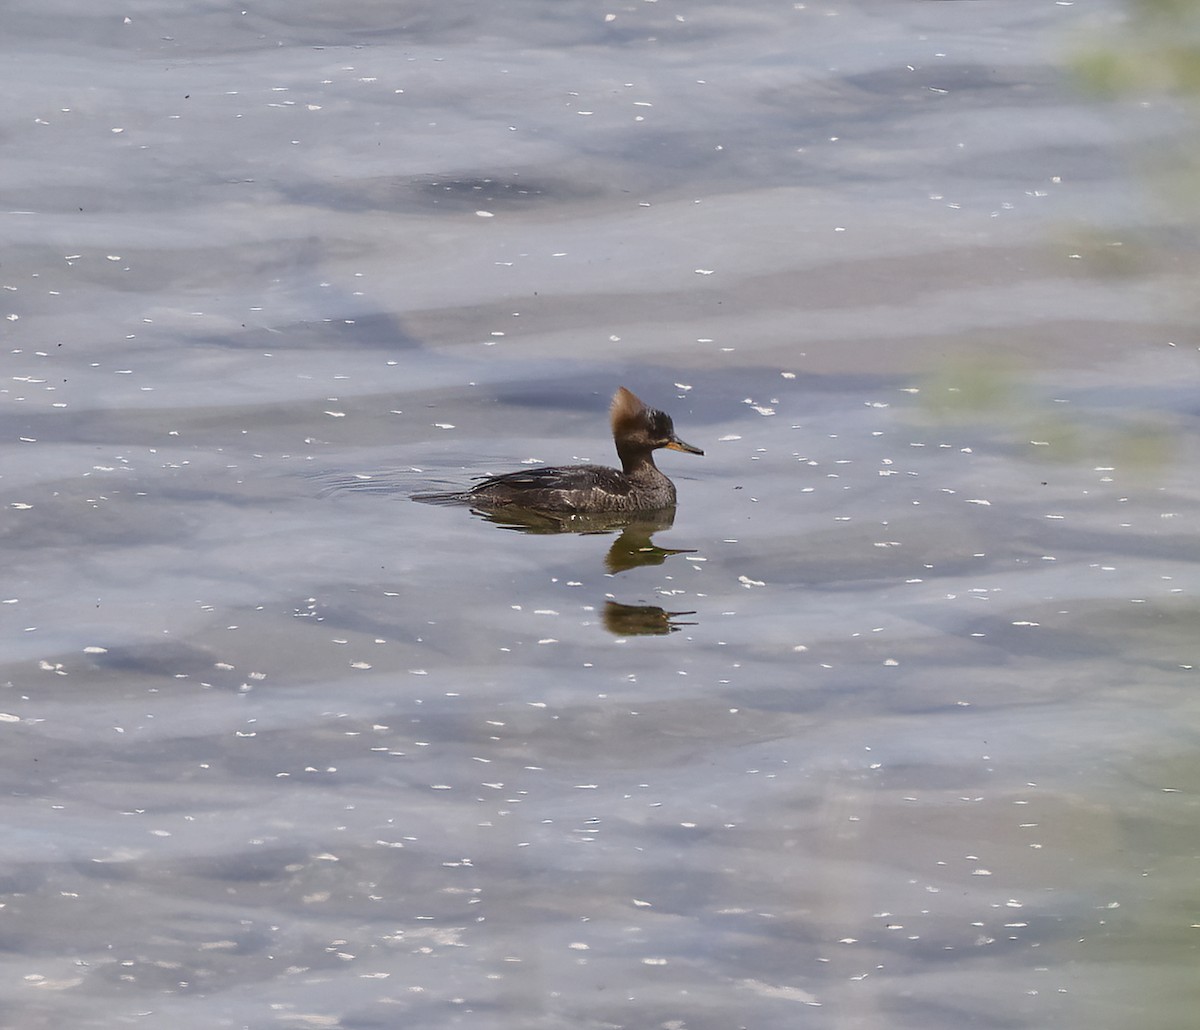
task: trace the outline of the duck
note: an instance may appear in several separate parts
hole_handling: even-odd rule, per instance
[[[621,469],[598,465],[549,466],[516,471],[484,479],[467,491],[416,495],[415,500],[437,503],[466,503],[480,510],[493,512],[511,508],[546,513],[642,513],[675,508],[676,486],[655,464],[654,451],[666,449],[703,456],[705,451],[678,438],[670,415],[649,406],[623,385],[616,390],[610,406],[610,424]]]

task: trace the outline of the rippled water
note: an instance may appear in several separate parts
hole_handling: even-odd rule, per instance
[[[232,1027],[1165,1027],[1188,1025],[1196,1008],[1197,618],[1197,345],[1169,271],[1122,270],[1121,246],[1154,223],[1121,146],[1131,126],[1073,92],[1062,69],[1077,40],[1113,19],[1111,3],[699,3],[437,5],[422,3],[133,4],[124,15],[60,0],[12,6],[1,43],[11,89],[0,121],[4,348],[0,412],[4,752],[0,1001],[5,1025]],[[607,399],[623,383],[666,411],[705,458],[666,453],[660,462],[680,490],[673,523],[527,532],[409,497],[533,462],[611,461]]]

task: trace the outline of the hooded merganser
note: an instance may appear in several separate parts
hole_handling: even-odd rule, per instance
[[[417,495],[416,500],[439,502],[464,502],[486,510],[515,508],[539,511],[576,513],[656,511],[673,507],[677,498],[674,484],[655,465],[652,452],[660,447],[701,455],[705,452],[677,438],[671,418],[662,411],[650,408],[623,386],[613,396],[610,417],[616,449],[622,465],[621,470],[595,465],[535,468],[487,478],[468,491],[456,493]]]

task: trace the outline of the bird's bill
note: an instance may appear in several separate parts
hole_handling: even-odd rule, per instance
[[[675,437],[665,445],[666,448],[687,453],[703,456],[705,451],[687,443]]]

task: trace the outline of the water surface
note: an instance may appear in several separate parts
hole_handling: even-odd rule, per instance
[[[1170,1027],[1187,1025],[1197,998],[1196,834],[1197,352],[1169,271],[1118,274],[1117,245],[1154,227],[1117,110],[1081,99],[1063,71],[1074,40],[1114,19],[1111,3],[584,4],[388,4],[133,5],[125,18],[61,0],[13,7],[2,44],[12,89],[1,119],[5,352],[0,390],[5,858],[0,1003],[11,1026],[556,1027]],[[663,455],[680,500],[670,526],[529,534],[409,497],[534,462],[612,461],[605,409],[618,384],[665,409],[706,456]]]

